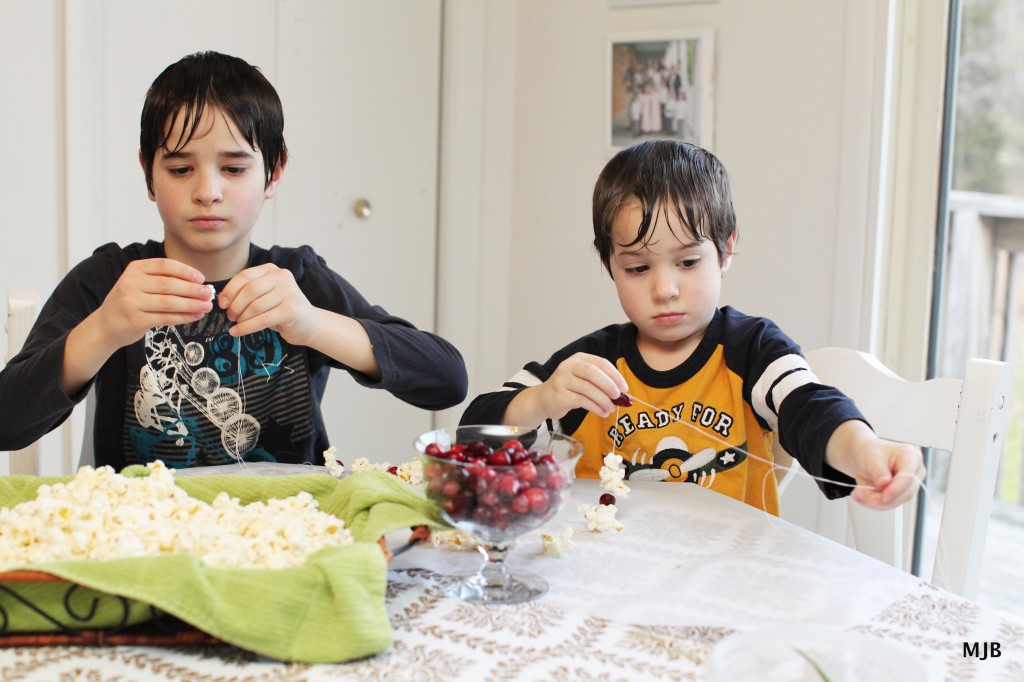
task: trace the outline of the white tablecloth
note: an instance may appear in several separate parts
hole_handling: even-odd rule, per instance
[[[920,661],[933,680],[1024,680],[1024,625],[738,502],[689,484],[632,483],[632,495],[619,501],[622,534],[589,533],[577,505],[596,504],[601,491],[594,481],[576,481],[572,499],[547,529],[574,528],[574,544],[562,558],[543,555],[537,535],[525,537],[511,554],[510,567],[539,574],[550,583],[549,593],[536,602],[509,606],[473,606],[447,598],[439,587],[454,573],[474,571],[482,559],[476,552],[453,552],[422,545],[393,559],[387,604],[396,638],[390,650],[366,660],[339,665],[302,665],[263,660],[233,648],[71,647],[0,649],[0,678],[14,681],[97,680],[277,681],[310,682],[346,680],[705,680],[705,662],[716,643],[735,633],[778,632],[809,624],[814,632],[853,639],[879,638],[909,660]],[[976,656],[965,655],[965,644],[988,643]],[[999,655],[983,657],[997,643]]]

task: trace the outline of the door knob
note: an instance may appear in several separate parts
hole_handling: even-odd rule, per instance
[[[358,217],[364,219],[371,217],[372,213],[372,206],[368,199],[360,198],[354,203],[353,210],[354,214]]]

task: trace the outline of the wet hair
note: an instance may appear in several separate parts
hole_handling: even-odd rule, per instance
[[[643,214],[634,240],[621,246],[627,247],[646,242],[649,238],[658,210],[667,217],[670,210],[676,214],[691,237],[699,241],[709,239],[714,243],[721,262],[727,254],[727,241],[737,228],[728,175],[723,165],[713,154],[693,144],[667,140],[655,140],[640,143],[619,151],[604,167],[595,185],[593,200],[594,245],[606,270],[611,274],[610,261],[614,248],[612,227],[617,214],[632,198],[639,200]]]
[[[152,191],[154,158],[158,150],[164,148],[172,152],[181,150],[194,136],[207,106],[218,107],[233,122],[248,144],[262,154],[268,187],[276,168],[286,160],[287,152],[283,135],[283,110],[278,94],[259,69],[238,58],[210,51],[191,54],[167,67],[153,82],[146,95],[141,117],[140,147],[148,190]],[[179,115],[185,121],[180,136],[174,140],[169,138]]]

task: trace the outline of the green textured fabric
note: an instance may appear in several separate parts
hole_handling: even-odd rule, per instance
[[[321,510],[339,516],[352,531],[355,544],[326,548],[310,556],[302,567],[274,570],[208,568],[196,557],[185,554],[103,561],[65,561],[29,566],[85,587],[74,589],[64,609],[68,584],[8,583],[0,585],[0,626],[6,613],[6,632],[49,631],[57,628],[21,603],[13,592],[50,613],[60,613],[62,621],[91,616],[68,624],[76,628],[114,627],[147,619],[153,606],[231,644],[275,659],[315,663],[344,661],[379,653],[391,645],[392,633],[385,606],[387,565],[377,540],[391,530],[423,524],[436,528],[447,528],[427,499],[396,477],[382,472],[358,472],[339,481],[327,475],[179,477],[175,482],[192,496],[209,502],[223,490],[245,502],[291,496],[305,489],[319,501]],[[71,479],[10,476],[0,478],[0,506],[10,506],[34,498],[39,485]],[[145,475],[145,471],[128,467],[124,475]]]

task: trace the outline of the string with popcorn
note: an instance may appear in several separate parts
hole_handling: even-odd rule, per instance
[[[373,463],[363,456],[352,461],[351,472],[372,471],[385,471],[395,475],[410,485],[419,486],[423,480],[422,461],[417,457],[396,466],[389,462]],[[596,505],[580,505],[578,509],[591,532],[612,531],[620,534],[624,529],[623,524],[616,519],[618,509],[614,502],[606,502],[602,497],[602,502]],[[609,452],[604,458],[599,474],[601,487],[612,495],[625,499],[631,490],[625,482],[626,472],[621,455]],[[473,551],[478,545],[471,535],[458,529],[432,532],[430,542],[433,547],[449,551]],[[573,528],[566,526],[560,529],[544,531],[539,534],[544,554],[557,557],[564,555],[572,545]],[[341,477],[348,471],[338,458],[336,447],[332,446],[323,452],[326,469],[332,476]]]

